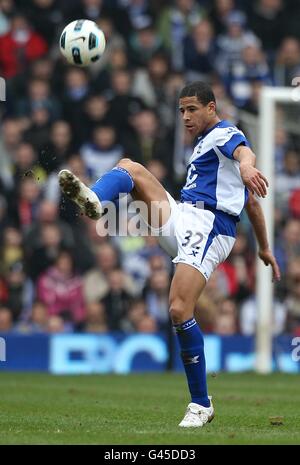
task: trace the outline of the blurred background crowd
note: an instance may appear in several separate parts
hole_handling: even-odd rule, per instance
[[[5,78],[7,101],[1,103],[0,168],[0,332],[94,332],[123,331],[128,333],[165,331],[169,328],[168,309],[168,293],[173,271],[172,262],[159,247],[155,237],[108,237],[97,231],[95,223],[80,215],[76,207],[60,195],[57,180],[57,171],[66,166],[87,183],[93,182],[117,163],[124,154],[146,166],[178,201],[181,187],[185,180],[185,166],[192,149],[191,141],[184,136],[177,109],[179,91],[186,82],[199,79],[211,83],[216,96],[220,116],[237,124],[250,139],[255,150],[257,142],[259,94],[263,85],[290,86],[300,73],[300,4],[298,0],[35,0],[0,0],[0,75]],[[283,276],[275,291],[273,331],[277,334],[288,332],[300,335],[300,169],[299,108],[285,106],[278,108],[275,159],[276,181],[276,224],[275,251]],[[229,259],[215,271],[198,303],[197,317],[205,333],[252,335],[255,331],[256,317],[255,286],[255,241],[247,217],[242,215],[236,243]],[[82,18],[95,20],[105,33],[107,46],[102,59],[89,68],[77,68],[66,64],[58,51],[59,36],[67,22]]]

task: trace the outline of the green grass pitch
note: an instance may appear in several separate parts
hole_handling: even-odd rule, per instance
[[[266,376],[249,373],[243,374],[230,374],[220,373],[214,377],[208,374],[209,393],[213,395],[216,416],[213,422],[200,429],[181,429],[177,426],[183,415],[188,401],[188,395],[184,374],[144,374],[124,376],[112,375],[70,376],[52,376],[47,374],[19,373],[0,373],[0,444],[126,444],[137,445],[141,444],[164,445],[223,444],[300,444],[300,375],[274,374]]]

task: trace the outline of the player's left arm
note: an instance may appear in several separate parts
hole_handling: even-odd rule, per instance
[[[252,193],[250,191],[248,201],[246,205],[246,210],[250,221],[253,227],[257,240],[259,247],[259,256],[266,266],[271,265],[273,273],[273,281],[275,280],[279,281],[281,276],[279,267],[275,258],[271,250],[268,242],[266,225],[264,215],[260,204]]]
[[[265,197],[267,193],[268,181],[264,176],[255,166],[256,161],[256,157],[252,150],[248,147],[244,145],[240,145],[233,151],[233,156],[235,160],[239,161],[240,165],[240,171],[243,182],[250,192],[257,194],[260,197]]]

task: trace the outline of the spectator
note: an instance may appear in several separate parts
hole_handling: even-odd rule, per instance
[[[8,332],[12,330],[13,326],[12,312],[11,311],[8,307],[4,306],[0,306],[0,333],[4,333]]]
[[[86,318],[82,328],[83,332],[94,333],[104,333],[108,332],[108,328],[106,320],[105,308],[102,302],[91,302],[87,305],[86,312]]]
[[[64,320],[61,316],[57,315],[53,315],[48,318],[47,323],[46,330],[47,328],[47,333],[55,333],[53,334],[60,333],[64,333],[68,331],[64,322]]]
[[[25,71],[26,67],[29,63],[42,56],[46,53],[48,48],[47,44],[40,35],[32,30],[27,20],[24,16],[17,14],[12,18],[10,30],[0,38],[0,64],[2,77],[3,76],[8,79],[13,77]],[[6,53],[8,49],[11,53]]]
[[[98,246],[96,250],[96,255],[97,267],[87,272],[84,278],[84,291],[86,302],[98,301],[104,298],[104,297],[109,291],[108,274],[119,267],[119,258],[117,249],[112,245],[107,242]],[[134,282],[130,276],[126,275],[125,280],[125,289],[130,294],[134,294]]]
[[[289,210],[292,216],[293,217],[299,219],[300,219],[300,189],[295,189],[292,193],[289,199]]]
[[[237,233],[236,240],[228,260],[220,266],[220,270],[222,270],[226,276],[228,289],[228,294],[235,297],[239,303],[250,295],[254,287],[255,272],[254,253],[254,248],[250,246],[249,239],[244,231],[240,228]]]
[[[15,262],[10,266],[6,275],[6,280],[8,295],[6,303],[10,309],[12,316],[13,322],[17,321],[21,318],[23,313],[26,309],[26,304],[31,305],[31,285],[25,273],[24,267],[22,262]]]
[[[278,199],[282,207],[286,210],[288,201],[293,190],[300,189],[300,153],[293,150],[288,150],[285,154],[283,162],[284,164],[283,170],[276,178],[276,183],[275,187],[277,194]]]
[[[227,26],[227,19],[229,15],[235,8],[235,0],[214,0],[209,16],[213,24],[215,32],[218,36],[226,32]]]
[[[295,257],[300,256],[300,220],[296,219],[289,219],[286,224],[276,242],[275,247],[275,251],[277,260],[280,267],[283,275],[286,273],[288,266],[289,262]]]
[[[146,66],[151,57],[158,52],[162,52],[163,50],[162,42],[157,32],[153,26],[150,18],[147,17],[142,19],[136,27],[134,32],[131,36],[129,42],[130,47],[129,50],[131,62],[136,67],[142,66]]]
[[[41,187],[29,172],[25,177],[21,178],[18,189],[14,198],[10,199],[11,218],[13,219],[14,224],[19,226],[23,231],[30,227],[37,217],[38,207],[41,194]]]
[[[0,6],[0,37],[4,35],[9,31],[10,27],[11,17],[13,16],[15,7],[14,2],[14,0],[2,0]]]
[[[300,43],[299,39],[292,37],[286,37],[282,42],[277,54],[276,61],[274,65],[274,78],[276,85],[281,86],[291,86],[295,77],[299,76],[300,70]]]
[[[48,316],[59,316],[71,324],[80,324],[85,318],[86,313],[83,294],[82,283],[81,277],[75,273],[72,255],[66,251],[61,251],[54,263],[55,264],[38,278],[37,289],[37,296],[47,307]]]
[[[184,56],[184,62],[187,80],[190,81],[196,80],[209,81],[210,77],[214,74],[215,66],[214,68],[215,52],[216,52],[215,45],[215,35],[211,24],[208,20],[204,19],[193,27],[191,34],[187,35],[184,40],[184,48],[183,52]]]
[[[48,140],[44,143],[39,152],[39,162],[46,172],[50,173],[57,170],[60,166],[66,162],[73,152],[72,137],[71,128],[68,122],[63,120],[56,120],[52,125],[49,136]]]
[[[58,27],[62,21],[62,13],[59,7],[57,0],[33,0],[29,12],[29,18],[36,32],[38,32],[45,40],[49,44],[50,48],[57,37]]]
[[[24,256],[23,243],[23,238],[21,232],[16,228],[9,226],[4,229],[3,234],[3,243],[1,240],[1,250],[0,254],[1,258],[0,263],[0,268],[1,272],[5,274],[14,263],[23,261]]]
[[[254,336],[256,332],[257,324],[257,300],[253,294],[252,296],[243,303],[240,310],[240,329],[242,334],[245,335],[250,336],[250,335]],[[272,312],[272,331],[273,335],[277,335],[281,334],[285,332],[286,324],[286,306],[276,299],[273,303]]]
[[[110,331],[118,331],[122,330],[123,324],[127,314],[130,302],[130,294],[126,290],[125,273],[120,269],[113,269],[108,275],[108,285],[109,291],[104,297],[102,301],[105,307],[108,326]]]
[[[0,145],[1,154],[0,161],[0,179],[3,185],[6,190],[12,189],[14,187],[14,183],[11,171],[12,161],[14,158],[14,154],[22,139],[23,130],[21,121],[16,119],[6,119],[2,124],[1,132]]]
[[[37,108],[32,111],[31,117],[31,121],[28,128],[24,133],[24,140],[30,142],[39,153],[41,147],[45,144],[49,137],[50,128],[51,122],[51,116],[48,108],[44,104],[39,108]]]
[[[253,32],[246,28],[246,15],[242,12],[237,10],[229,13],[226,19],[226,23],[227,27],[226,34],[220,35],[216,42],[217,52],[215,66],[221,76],[226,76],[231,67],[234,63],[238,64],[242,56],[242,51],[247,47],[253,47],[260,48],[260,42]]]
[[[263,87],[264,87],[264,83],[263,80],[257,79],[259,80],[254,79],[254,80],[251,79],[248,83],[249,87],[248,88],[250,95],[246,103],[243,104],[243,110],[244,110],[256,116],[258,116],[259,112],[259,108],[261,92]],[[246,135],[249,130],[249,128],[245,126],[245,129],[244,127],[242,128]],[[280,146],[279,148],[278,152],[279,150],[280,152]]]
[[[192,26],[198,23],[204,17],[204,12],[195,0],[176,0],[173,5],[167,7],[163,10],[159,19],[158,29],[162,39],[164,47],[169,51],[173,69],[181,71],[183,67],[183,39],[187,33],[191,30]]]
[[[238,331],[238,318],[236,304],[233,299],[226,298],[219,303],[218,307],[218,311],[215,318],[215,322],[212,331],[217,334],[224,336],[228,336],[236,334]]]
[[[267,63],[263,54],[259,47],[253,45],[249,45],[241,50],[241,59],[237,61],[235,59],[231,64],[229,72],[225,78],[225,81],[228,88],[228,91],[236,106],[243,107],[248,104],[252,96],[251,93],[251,83],[254,81],[259,81],[266,85],[270,84],[270,75]]]
[[[17,332],[24,333],[46,333],[48,329],[48,321],[47,308],[45,304],[37,300],[33,302],[31,311],[26,320],[21,321],[17,324],[15,328]]]
[[[166,84],[169,74],[169,61],[167,55],[160,53],[156,53],[149,59],[146,70],[142,68],[135,70],[133,83],[134,95],[141,98],[148,107],[157,108],[159,115],[163,116],[166,104]]]
[[[0,244],[2,244],[3,238],[3,233],[4,229],[8,223],[7,207],[7,203],[5,198],[4,196],[0,194]],[[1,192],[1,188],[0,190]]]
[[[195,313],[195,317],[202,330],[207,333],[212,332],[214,327],[215,321],[217,317],[218,311],[218,303],[224,299],[229,295],[228,288],[228,283],[226,277],[219,266],[212,275],[205,288],[203,293],[198,301],[197,306]]]
[[[257,36],[261,39],[263,47],[270,56],[271,57],[283,38],[284,32],[286,29],[286,18],[284,8],[283,0],[259,0],[253,4],[249,18],[249,23],[251,28]]]
[[[60,250],[63,245],[63,237],[58,225],[51,223],[49,224],[45,224],[41,226],[40,233],[39,241],[34,248],[28,246],[27,255],[27,262],[29,266],[27,271],[30,277],[35,281],[39,276],[42,273],[50,266],[52,266],[59,256]]]
[[[75,20],[79,18],[84,18],[89,19],[93,21],[97,21],[100,17],[106,17],[110,18],[117,30],[123,35],[125,39],[129,36],[130,28],[130,22],[127,11],[123,8],[116,6],[113,8],[109,7],[110,1],[106,7],[104,0],[81,0],[80,4],[78,8],[74,8],[74,4],[72,7],[69,7],[69,13],[66,19],[68,21]]]
[[[91,67],[91,73],[93,77],[93,85],[96,91],[102,92],[110,88],[110,77],[114,69],[126,69],[130,67],[125,40],[116,30],[112,21],[109,17],[102,17],[97,20],[97,23],[105,35],[106,45],[104,52],[100,59]]]
[[[148,0],[120,0],[119,3],[120,5],[125,7],[127,10],[132,27],[135,28],[143,24],[147,21],[151,20],[155,15],[154,7],[152,2]]]
[[[131,76],[129,72],[125,70],[116,70],[112,73],[111,80],[111,87],[112,91],[110,95],[110,106],[109,117],[111,122],[118,132],[121,135],[130,129],[129,124],[129,120],[130,116],[146,106],[144,103],[139,97],[134,96],[131,90]]]
[[[15,152],[15,158],[14,165],[12,168],[15,188],[18,190],[19,187],[19,183],[21,183],[23,178],[27,176],[32,177],[36,181],[42,184],[46,178],[46,174],[43,168],[39,165],[36,152],[31,144],[27,142],[22,142],[17,148]]]
[[[147,307],[149,313],[155,320],[157,324],[159,329],[163,330],[167,328],[169,321],[169,311],[168,294],[170,286],[170,280],[168,272],[165,269],[160,271],[156,271],[150,276],[148,285],[144,288],[144,294]]]
[[[284,168],[284,157],[286,152],[290,147],[290,143],[289,138],[287,132],[284,128],[280,127],[282,128],[277,128],[275,132],[275,170],[276,174],[280,174],[281,172]]]
[[[138,327],[139,323],[142,319],[144,319],[147,314],[147,310],[146,305],[143,299],[137,299],[131,301],[127,312],[126,319],[123,321],[122,328],[123,331],[131,333],[132,332],[137,332]]]
[[[99,126],[94,129],[92,141],[85,144],[80,148],[80,153],[85,165],[88,175],[92,182],[96,182],[104,173],[112,169],[123,156],[124,151],[121,145],[117,143],[117,138],[115,130],[113,126]]]
[[[285,303],[287,309],[287,313],[286,330],[296,336],[300,335],[300,255],[291,260],[289,263],[287,271],[287,286],[289,291],[289,295],[286,300]]]
[[[91,92],[89,78],[87,71],[82,68],[76,67],[72,67],[67,69],[64,79],[64,92],[62,97],[63,115],[63,119],[68,121],[71,126],[73,134],[75,147],[80,146],[86,133],[84,114],[84,109],[85,103]]]
[[[49,82],[45,80],[35,78],[30,80],[28,84],[27,97],[20,100],[16,106],[16,113],[18,117],[27,117],[34,113],[37,110],[44,109],[49,111],[50,119],[51,121],[60,117],[61,111],[61,106],[58,100],[55,96],[51,95],[51,91]]]
[[[62,220],[59,217],[58,205],[52,201],[46,200],[42,200],[39,205],[37,220],[27,232],[24,237],[27,249],[35,249],[41,245],[41,234],[43,226],[52,225],[56,225],[59,229],[65,247],[70,249],[75,247],[74,236],[71,227]]]
[[[86,102],[84,109],[86,122],[85,126],[87,131],[85,136],[85,140],[89,140],[92,136],[93,130],[100,126],[105,126],[109,125],[110,121],[109,114],[109,104],[107,98],[103,95],[94,94],[89,97]]]
[[[143,319],[138,320],[136,329],[138,333],[156,333],[158,330],[158,326],[156,320],[152,316],[148,315],[147,315],[142,318]]]
[[[151,110],[143,110],[136,113],[131,119],[134,131],[134,135],[128,136],[126,140],[123,141],[126,153],[130,154],[131,157],[144,165],[154,159],[163,160],[165,167],[170,169],[171,160],[168,159],[168,155],[171,151],[171,145],[167,139],[159,134],[159,120],[155,112]]]

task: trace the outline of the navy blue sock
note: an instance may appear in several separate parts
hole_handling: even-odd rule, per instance
[[[181,350],[181,354],[187,378],[192,402],[199,404],[205,407],[210,407],[210,400],[208,399],[206,377],[206,367],[204,351],[204,342],[202,333],[195,319],[193,318],[179,325],[174,325],[180,346]]]
[[[101,202],[109,201],[113,201],[119,198],[119,194],[127,194],[133,190],[134,186],[134,182],[129,172],[125,169],[121,167],[115,167],[110,171],[103,175],[94,185],[90,187],[93,192],[95,192]]]

